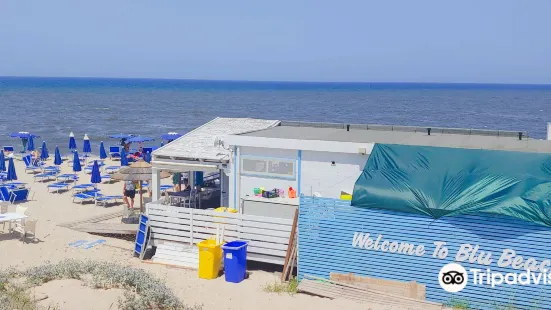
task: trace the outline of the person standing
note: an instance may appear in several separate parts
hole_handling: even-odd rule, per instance
[[[127,205],[128,209],[133,209],[134,207],[134,197],[135,199],[136,190],[135,183],[132,181],[125,181],[123,189],[124,200]]]
[[[181,190],[181,178],[182,176],[180,172],[175,172],[173,175],[172,180],[174,187],[174,191],[176,192],[180,192]]]

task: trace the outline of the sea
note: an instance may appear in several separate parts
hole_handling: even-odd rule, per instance
[[[161,145],[160,135],[169,132],[186,133],[216,117],[242,117],[319,122],[360,123],[527,131],[532,138],[542,139],[546,137],[547,122],[551,122],[551,85],[464,84],[412,83],[326,83],[225,81],[138,79],[0,77],[0,145],[21,145],[19,140],[7,137],[10,132],[26,131],[41,136],[34,140],[38,147],[45,140],[50,150],[57,144],[63,152],[68,148],[68,135],[73,132],[80,148],[85,134],[89,135],[94,151],[101,141],[113,146],[118,142],[107,137],[112,134],[127,133],[156,138],[149,145]]]

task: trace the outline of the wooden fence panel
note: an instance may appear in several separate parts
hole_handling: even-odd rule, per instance
[[[283,265],[285,257],[293,220],[237,214],[207,210],[199,210],[188,208],[181,208],[150,203],[148,207],[152,237],[154,245],[176,243],[195,244],[215,236],[218,229],[224,230],[225,241],[242,240],[249,242],[247,255],[249,260],[259,261]]]

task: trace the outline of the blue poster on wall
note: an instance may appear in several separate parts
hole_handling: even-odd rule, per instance
[[[518,309],[551,309],[551,255],[551,248],[547,244],[551,237],[551,228],[503,216],[491,216],[465,215],[435,219],[422,215],[384,210],[350,207],[349,202],[331,199],[303,197],[300,205],[298,246],[299,252],[299,279],[305,275],[329,278],[330,273],[352,273],[363,276],[407,282],[414,281],[426,286],[426,300],[442,303],[459,302],[475,308],[494,309],[503,307]]]

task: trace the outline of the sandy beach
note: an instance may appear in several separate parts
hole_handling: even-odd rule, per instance
[[[27,183],[31,190],[29,201],[20,205],[28,207],[27,213],[30,219],[37,219],[37,243],[23,243],[18,234],[9,234],[7,224],[0,237],[0,252],[3,253],[0,262],[0,268],[4,269],[12,266],[21,269],[50,262],[54,263],[68,258],[97,260],[114,262],[146,270],[163,280],[186,305],[203,305],[203,309],[300,309],[310,308],[320,310],[327,309],[391,309],[386,307],[371,305],[363,305],[345,300],[331,300],[300,294],[295,295],[270,293],[264,292],[264,287],[278,280],[278,273],[254,269],[250,270],[250,278],[239,284],[226,283],[223,277],[213,280],[205,280],[197,278],[197,271],[145,263],[133,256],[133,241],[129,241],[84,233],[58,226],[58,224],[114,212],[125,207],[122,203],[105,207],[87,203],[72,203],[71,191],[59,194],[47,192],[47,183],[33,182],[33,174],[25,173],[23,161],[15,161],[19,181]],[[116,309],[117,301],[120,292],[115,290],[101,295],[102,302],[94,303],[88,301],[99,294],[74,282],[64,280],[45,284],[35,289],[49,296],[42,304],[56,303],[63,309],[75,309],[75,305],[80,305],[79,309]],[[122,182],[114,182],[110,184],[99,184],[98,188],[105,194],[122,195]],[[71,247],[70,243],[80,240],[93,241],[103,239],[105,243],[86,249]],[[90,176],[80,171],[80,183],[88,182]],[[71,173],[71,167],[64,162],[61,173]],[[117,165],[118,163],[107,160],[107,165]],[[171,179],[167,178],[162,183],[169,183]],[[114,219],[110,222],[116,222],[120,219]],[[137,200],[135,207],[140,207]]]

